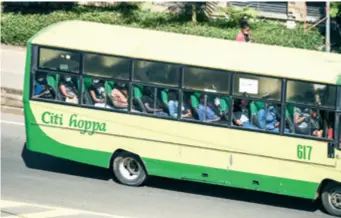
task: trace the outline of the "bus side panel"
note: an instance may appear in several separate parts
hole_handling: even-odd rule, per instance
[[[26,119],[27,139],[26,145],[28,150],[41,153],[46,154],[57,157],[75,161],[91,165],[107,168],[109,167],[110,161],[112,154],[111,152],[107,152],[95,150],[74,147],[60,143],[46,135],[37,124],[34,116],[31,111],[30,106],[26,106]],[[64,137],[62,133],[59,137]]]
[[[237,188],[253,190],[266,192],[310,199],[315,199],[316,192],[320,183],[311,182],[288,179],[242,172],[193,165],[158,160],[147,158],[143,158],[150,175],[161,176],[171,178],[202,182]]]

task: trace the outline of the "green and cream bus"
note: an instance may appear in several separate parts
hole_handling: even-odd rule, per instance
[[[115,180],[125,185],[138,186],[144,183],[148,176],[158,176],[260,191],[315,200],[321,198],[325,209],[332,215],[341,216],[341,55],[314,51],[232,41],[79,21],[65,21],[43,29],[28,41],[24,88],[24,106],[28,150],[106,168],[112,170]]]

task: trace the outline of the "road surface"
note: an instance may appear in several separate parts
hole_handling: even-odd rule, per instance
[[[21,48],[9,46],[4,46],[2,43],[1,48],[1,86],[23,90],[23,86],[25,63],[25,48]]]
[[[120,185],[112,181],[110,171],[95,167],[80,164],[24,150],[25,136],[22,116],[2,114],[1,123],[1,183],[2,189],[1,198],[10,201],[17,201],[51,206],[72,208],[76,210],[83,210],[134,218],[189,218],[193,217],[204,218],[224,218],[228,217],[239,218],[304,218],[331,217],[320,210],[317,204],[308,200],[244,190],[160,178],[152,178],[147,186],[136,188]]]

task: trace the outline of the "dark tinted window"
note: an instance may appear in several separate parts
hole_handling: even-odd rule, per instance
[[[39,67],[42,68],[53,70],[67,71],[68,72],[79,73],[80,65],[80,54],[75,52],[66,51],[53,49],[40,48],[39,61]]]
[[[91,54],[84,54],[84,73],[88,75],[95,76],[97,76],[106,78],[125,79],[129,79],[129,74],[131,66],[131,62],[129,59],[110,56]]]
[[[200,90],[211,91],[216,92],[229,93],[230,75],[230,73],[223,71],[214,70],[198,68],[190,67],[185,67],[184,70],[184,88]]]
[[[336,93],[336,87],[334,86],[330,86],[324,85],[305,82],[295,81],[288,81],[287,86],[287,102],[291,102],[304,104],[311,105],[322,106],[334,108],[335,107]]]
[[[179,80],[179,67],[175,65],[169,64],[159,63],[147,61],[135,61],[134,64],[134,73],[133,78],[135,81],[139,81],[151,83],[167,85],[172,86],[178,86]]]

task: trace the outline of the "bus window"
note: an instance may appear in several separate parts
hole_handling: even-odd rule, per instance
[[[120,79],[128,80],[129,78],[130,71],[131,65],[131,60],[124,58],[115,57],[111,56],[103,55],[99,55],[86,53],[83,57],[84,67],[84,74],[91,76],[97,76],[105,78],[109,78]]]
[[[256,98],[263,98],[263,99],[279,101],[281,100],[281,80],[279,79],[265,77],[248,75],[238,74],[236,74],[234,78],[233,95],[238,96],[244,96]]]
[[[51,74],[39,72],[34,75],[33,85],[32,88],[33,88],[32,93],[32,98],[38,98],[42,99],[55,100],[57,91],[56,90],[56,76],[55,74]]]
[[[288,105],[286,109],[287,116],[287,125],[291,130],[292,133],[302,135],[310,136],[319,138],[334,139],[334,125],[335,113],[328,111],[316,109],[311,109],[307,107],[300,107],[296,106]]]
[[[79,84],[78,77],[69,75],[65,74],[67,75],[59,75],[59,77],[58,86],[61,98],[61,100],[66,102],[67,103],[78,104],[79,99],[78,94],[79,94],[79,90],[78,88]]]
[[[217,92],[225,93],[229,93],[230,75],[230,73],[223,71],[214,70],[191,67],[185,67],[184,70],[184,79],[183,84],[184,88],[197,90]]]
[[[149,83],[161,84],[171,86],[178,86],[179,82],[179,74],[180,70],[179,66],[170,64],[161,63],[146,61],[134,61],[134,67],[133,80],[138,81]]]
[[[311,105],[325,106],[326,107],[335,108],[336,96],[336,87],[306,82],[296,81],[288,81],[287,86],[287,97],[286,101],[289,102],[304,104]]]
[[[168,116],[168,107],[166,103],[162,101],[162,97],[161,92],[164,90],[160,88],[156,88],[148,86],[134,85],[134,98],[138,108],[143,112],[149,114],[151,114],[161,116]]]
[[[42,68],[52,70],[63,71],[75,73],[79,73],[80,71],[80,54],[76,52],[72,52],[68,51],[54,49],[40,48],[39,53],[39,67]]]

